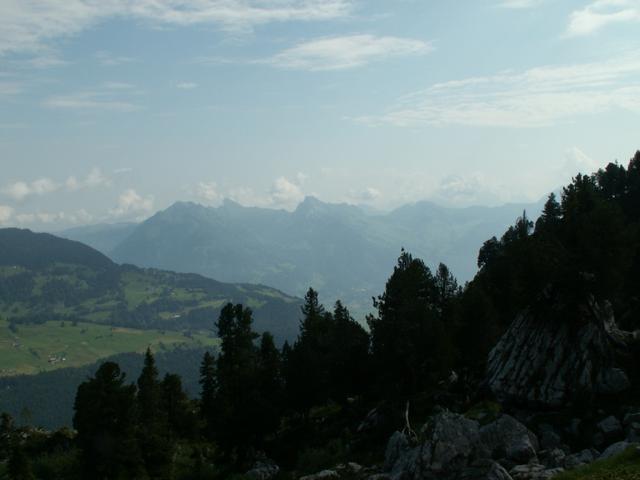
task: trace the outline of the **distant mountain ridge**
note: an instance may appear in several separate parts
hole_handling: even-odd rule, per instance
[[[228,199],[220,207],[210,207],[188,202],[178,202],[137,225],[110,250],[104,252],[117,262],[184,272],[193,272],[225,281],[259,283],[273,286],[288,293],[301,296],[310,285],[319,291],[325,304],[341,298],[359,315],[371,309],[371,297],[381,293],[402,246],[434,267],[440,262],[446,263],[461,282],[471,279],[475,273],[477,253],[483,242],[494,235],[500,235],[526,209],[529,217],[535,219],[541,210],[543,202],[531,204],[511,204],[498,207],[449,208],[425,201],[402,206],[388,213],[374,213],[353,205],[325,203],[313,197],[306,197],[294,211],[242,206]],[[77,228],[75,232],[63,232],[70,238],[81,238],[82,230]]]
[[[272,288],[262,285],[224,283],[192,273],[178,273],[155,269],[145,269],[129,265],[118,265],[97,250],[78,242],[57,237],[53,235],[12,228],[0,229],[0,317],[13,324],[59,321],[84,322],[123,327],[163,329],[180,331],[213,330],[220,308],[227,302],[241,303],[253,308],[256,328],[259,332],[269,330],[281,341],[294,338],[297,333],[301,301]]]

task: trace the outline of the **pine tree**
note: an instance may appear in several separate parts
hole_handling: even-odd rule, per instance
[[[377,378],[377,384],[380,394],[392,400],[401,400],[412,394],[431,388],[448,375],[453,362],[454,355],[450,329],[446,329],[447,324],[438,309],[438,300],[435,282],[430,270],[421,260],[415,259],[403,249],[393,273],[386,284],[385,291],[374,303],[378,311],[377,316],[369,316],[368,321],[371,333],[373,363]]]
[[[216,372],[215,359],[211,353],[207,351],[204,355],[200,367],[200,377],[199,381],[201,389],[200,398],[200,413],[205,425],[204,430],[205,436],[210,439],[213,438],[215,429],[216,405],[215,406],[217,391]]]
[[[170,439],[166,413],[163,408],[160,383],[158,379],[158,370],[155,363],[155,359],[149,347],[145,353],[143,369],[138,379],[138,392],[137,396],[139,429],[138,436],[142,455],[148,474],[153,478],[171,478],[171,464],[173,449],[173,445]]]
[[[83,471],[83,478],[144,478],[144,468],[136,436],[136,388],[133,384],[125,385],[125,375],[116,363],[106,361],[97,370],[95,376],[82,383],[78,388],[74,405],[73,427],[77,430],[77,442],[80,447]]]

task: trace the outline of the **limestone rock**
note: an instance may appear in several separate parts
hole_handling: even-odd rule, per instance
[[[595,450],[585,449],[580,452],[567,456],[564,461],[564,467],[567,469],[573,469],[585,465],[592,463],[600,454]]]
[[[618,393],[628,387],[629,383],[625,373],[617,367],[616,352],[626,348],[629,334],[618,329],[615,323],[611,306],[607,303],[599,304],[591,300],[579,310],[580,322],[560,321],[552,315],[536,314],[528,310],[519,315],[490,353],[488,359],[487,384],[499,400],[553,407],[571,405],[576,399],[584,400],[584,396]]]
[[[609,442],[614,440],[622,436],[623,430],[622,425],[618,419],[614,416],[609,416],[598,423],[597,426],[598,430],[602,433],[604,441]]]
[[[521,423],[509,415],[503,415],[495,421],[481,428],[480,430],[481,446],[487,449],[490,457],[496,459],[504,457],[516,463],[525,463],[536,457],[539,446],[536,436]]]
[[[640,446],[640,444],[636,443],[632,443],[625,441],[621,441],[611,445],[600,455],[599,460],[602,460],[610,458],[620,454],[627,450],[628,448]]]
[[[266,461],[259,461],[254,464],[251,470],[247,471],[245,474],[246,477],[252,480],[269,480],[277,476],[280,471],[279,466],[274,463]]]
[[[304,476],[299,478],[299,480],[326,480],[339,479],[340,475],[334,470],[323,470],[323,471],[310,475]]]
[[[510,472],[510,474],[514,480],[549,480],[565,470],[562,468],[547,469],[544,465],[533,463],[523,465],[519,465],[513,468]]]

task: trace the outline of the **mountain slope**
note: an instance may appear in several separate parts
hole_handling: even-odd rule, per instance
[[[461,281],[469,280],[475,274],[477,252],[484,241],[493,235],[498,235],[526,209],[530,217],[536,218],[542,205],[506,205],[501,207],[445,208],[425,201],[405,206],[385,214],[371,214],[358,207],[345,204],[328,204],[308,196],[293,212],[269,209],[243,207],[229,200],[215,209],[191,203],[177,203],[140,224],[111,252],[114,260],[143,266],[194,272],[232,282],[244,281],[267,284],[296,295],[302,295],[309,286],[319,289],[326,303],[341,297],[357,314],[371,309],[371,297],[380,293],[402,247],[406,248],[432,266],[444,261]]]
[[[136,223],[122,223],[108,224],[104,223],[100,224],[74,227],[57,232],[54,234],[60,237],[80,242],[93,248],[107,255],[133,231],[137,225]]]
[[[254,309],[255,327],[258,331],[270,330],[280,340],[294,337],[297,333],[300,301],[274,289],[260,285],[222,283],[199,275],[140,268],[129,265],[119,266],[97,251],[80,243],[45,234],[37,234],[27,230],[0,229],[0,315],[13,325],[54,321],[88,322],[114,326],[148,329],[183,330],[212,330],[220,308],[227,302],[242,303]]]

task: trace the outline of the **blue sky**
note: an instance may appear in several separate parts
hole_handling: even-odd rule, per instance
[[[141,219],[179,199],[215,205],[228,197],[243,204],[292,209],[307,194],[326,201],[364,204],[383,209],[423,199],[459,206],[535,200],[566,182],[578,171],[589,172],[615,159],[625,163],[640,145],[640,0],[110,0],[2,0],[0,10],[0,224],[49,229],[78,224]]]

